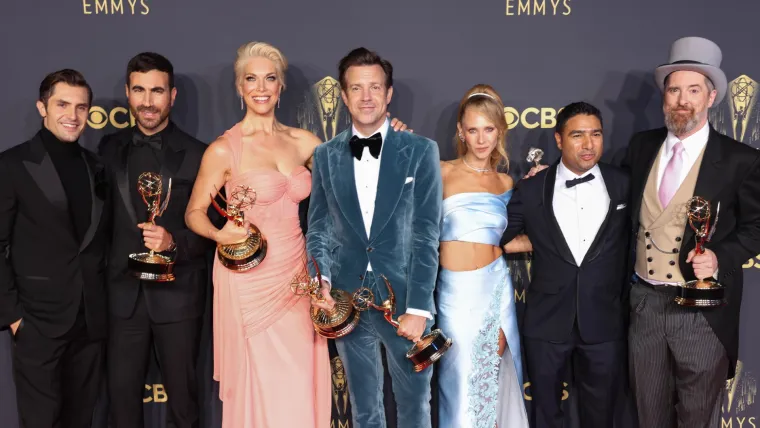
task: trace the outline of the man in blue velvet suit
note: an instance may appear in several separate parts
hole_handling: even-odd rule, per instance
[[[380,345],[385,347],[398,413],[398,427],[430,428],[430,393],[431,367],[414,374],[412,364],[405,356],[407,351],[432,325],[434,308],[433,291],[438,268],[439,222],[441,212],[442,190],[438,145],[433,141],[408,132],[395,132],[386,120],[386,110],[393,94],[391,64],[366,48],[358,48],[349,53],[338,65],[343,100],[351,113],[353,126],[315,149],[313,162],[312,189],[308,219],[307,250],[316,260],[323,275],[322,292],[327,302],[313,305],[330,308],[334,303],[329,296],[330,287],[335,287],[352,293],[362,286],[371,289],[378,305],[389,296],[381,275],[387,276],[396,294],[399,325],[398,330],[385,321],[380,311],[363,312],[355,331],[335,341],[347,374],[354,428],[386,427],[383,400],[383,367],[381,362]]]

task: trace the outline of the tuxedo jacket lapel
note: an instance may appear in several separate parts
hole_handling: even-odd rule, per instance
[[[382,151],[378,182],[373,219],[370,231],[370,241],[380,233],[388,222],[400,200],[410,164],[409,147],[402,145],[398,135],[394,130],[389,128]]]
[[[119,143],[123,144],[116,152],[116,158],[114,164],[114,174],[118,189],[124,206],[133,225],[137,226],[138,222],[131,197],[131,191],[135,191],[137,177],[129,177],[128,166],[128,158],[131,145],[129,140],[123,140]]]
[[[589,262],[599,255],[600,249],[608,228],[610,222],[610,218],[615,214],[616,207],[616,203],[620,201],[621,197],[617,184],[612,180],[612,176],[607,168],[607,165],[602,164],[598,164],[609,198],[609,204],[607,213],[604,220],[598,230],[594,240],[585,255],[582,264]]]
[[[92,204],[90,225],[84,236],[79,251],[83,251],[91,242],[99,226],[105,201],[100,197],[105,195],[99,195],[95,188],[99,185],[98,180],[102,180],[103,165],[98,162],[95,158],[88,153],[83,152],[82,157],[84,158],[88,173]]]
[[[631,193],[632,200],[631,213],[634,226],[638,224],[638,218],[643,201],[644,192],[651,169],[654,165],[661,146],[667,135],[667,129],[663,128],[655,137],[646,144],[642,144],[639,160],[636,164],[631,165]]]
[[[45,149],[40,136],[39,135],[32,140],[30,145],[31,159],[23,161],[24,167],[30,175],[37,186],[54,209],[54,217],[58,219],[63,227],[57,229],[68,231],[66,234],[69,238],[75,239],[73,227],[69,210],[68,201],[62,183],[53,163],[52,159]]]
[[[185,148],[176,138],[172,138],[169,135],[167,147],[163,149],[161,168],[159,172],[162,179],[162,203],[169,194],[169,189],[168,187],[170,178],[174,178],[181,169],[185,156]],[[171,201],[168,202],[170,205]]]
[[[703,198],[710,203],[711,215],[711,222],[714,221],[717,207],[719,201],[715,199],[726,183],[720,178],[726,173],[722,170],[726,167],[722,161],[723,156],[723,152],[715,130],[710,126],[710,133],[698,174],[693,196],[698,196]],[[683,242],[689,242],[694,236],[694,232],[687,222],[683,238]]]
[[[354,159],[347,144],[350,137],[350,129],[343,132],[340,136],[340,141],[336,141],[336,145],[328,154],[328,168],[327,172],[339,207],[344,216],[364,242],[368,240],[359,204],[355,182],[354,169]]]
[[[553,200],[554,190],[557,172],[558,162],[549,167],[544,177],[542,205],[546,223],[553,240],[556,244],[556,248],[560,256],[567,262],[573,265],[577,265],[571,251],[556,219],[553,207]]]

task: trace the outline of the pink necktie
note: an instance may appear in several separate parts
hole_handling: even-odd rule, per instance
[[[658,193],[659,199],[663,208],[666,208],[679,187],[680,183],[681,170],[683,166],[683,152],[684,150],[682,142],[678,141],[672,148],[673,154],[668,163],[664,172]]]

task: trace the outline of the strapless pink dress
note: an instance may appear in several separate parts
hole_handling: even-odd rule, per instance
[[[223,428],[329,428],[331,415],[331,380],[327,341],[315,333],[309,314],[310,304],[308,297],[296,297],[290,289],[291,280],[304,269],[305,243],[298,216],[298,203],[309,195],[311,187],[311,174],[305,167],[298,167],[288,176],[274,170],[253,170],[240,173],[238,169],[242,147],[242,136],[239,124],[224,133],[233,154],[231,179],[226,183],[226,195],[236,186],[244,183],[257,191],[257,198],[253,207],[245,212],[245,218],[258,227],[268,242],[267,255],[260,265],[246,272],[233,272],[222,266],[216,256],[213,271],[214,293],[213,319],[214,331],[214,379],[220,382],[220,397],[223,402]]]

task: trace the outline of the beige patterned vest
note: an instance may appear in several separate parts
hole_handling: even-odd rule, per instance
[[[663,210],[658,196],[657,177],[660,161],[665,145],[664,143],[657,155],[656,160],[649,174],[644,191],[639,217],[639,229],[637,238],[635,272],[645,280],[679,283],[684,281],[678,262],[679,254],[681,250],[683,235],[687,221],[686,212],[686,204],[693,194],[704,153],[704,148],[665,210]],[[691,250],[693,246],[687,246],[683,250]]]

